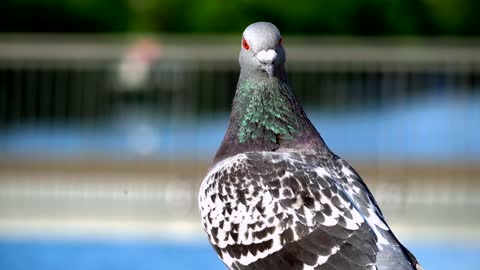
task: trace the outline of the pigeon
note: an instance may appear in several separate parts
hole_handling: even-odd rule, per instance
[[[203,227],[213,248],[228,269],[245,270],[377,269],[382,270],[422,269],[413,254],[408,251],[393,234],[371,192],[355,170],[345,161],[330,150],[308,118],[294,94],[285,69],[286,56],[282,37],[276,26],[267,22],[257,22],[248,26],[243,33],[239,57],[241,70],[226,134],[200,187],[199,194],[199,206]]]

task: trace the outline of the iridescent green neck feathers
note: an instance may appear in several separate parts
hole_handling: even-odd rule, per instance
[[[235,96],[229,126],[221,145],[216,154],[213,164],[228,157],[241,153],[253,151],[276,151],[280,149],[307,149],[317,151],[328,151],[323,141],[305,114],[302,108],[296,99],[290,86],[286,80],[253,76],[245,77],[241,75]]]
[[[271,78],[260,82],[244,81],[239,84],[234,103],[234,112],[239,121],[239,126],[237,131],[237,135],[240,143],[244,143],[250,140],[255,140],[259,138],[267,139],[276,144],[280,138],[284,140],[293,140],[295,136],[300,134],[301,118],[292,103],[294,98],[289,85],[275,78]]]

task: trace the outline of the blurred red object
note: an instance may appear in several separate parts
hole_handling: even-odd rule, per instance
[[[161,54],[161,47],[158,42],[151,38],[143,38],[134,43],[125,53],[117,69],[118,77],[121,87],[118,89],[125,90],[139,90],[148,80],[152,66]]]

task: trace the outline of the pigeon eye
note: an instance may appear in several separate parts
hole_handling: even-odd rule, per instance
[[[282,45],[283,43],[283,37],[280,37],[279,41],[279,45]]]
[[[249,50],[250,47],[248,43],[245,39],[243,39],[242,44],[245,49],[245,50]]]

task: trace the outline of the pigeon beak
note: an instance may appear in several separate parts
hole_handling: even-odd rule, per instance
[[[255,56],[258,60],[260,63],[262,67],[267,73],[271,78],[274,74],[275,69],[273,64],[276,58],[277,58],[277,54],[275,50],[271,49],[267,50],[262,50],[258,52]]]
[[[262,64],[262,67],[266,72],[269,76],[270,77],[272,77],[274,74],[274,68],[273,64]]]

